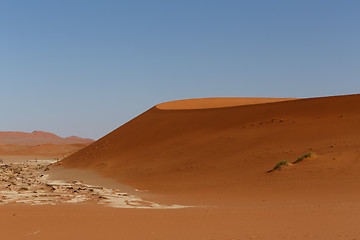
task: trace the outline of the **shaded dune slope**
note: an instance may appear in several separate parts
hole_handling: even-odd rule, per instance
[[[89,146],[64,159],[61,164],[66,167],[89,169],[140,189],[145,189],[177,199],[204,199],[204,196],[214,202],[220,199],[237,200],[246,197],[255,197],[266,192],[275,194],[266,195],[280,197],[287,194],[313,197],[321,192],[321,196],[352,194],[356,188],[360,186],[360,122],[360,95],[327,97],[229,107],[198,109],[170,109],[171,106],[155,106]],[[318,158],[304,161],[285,170],[272,173],[265,173],[281,160],[293,161],[307,152],[316,152]]]

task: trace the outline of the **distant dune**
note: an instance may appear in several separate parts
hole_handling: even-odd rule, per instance
[[[78,144],[41,144],[34,146],[23,145],[11,144],[0,144],[0,158],[4,158],[7,159],[8,157],[13,158],[13,156],[19,156],[20,159],[24,159],[24,157],[28,157],[29,159],[45,157],[50,158],[62,158],[81,149],[89,144],[80,143]]]
[[[63,138],[51,133],[39,131],[35,131],[31,133],[21,132],[0,132],[0,158],[4,160],[9,159],[8,158],[12,159],[41,158],[62,158],[68,155],[77,151],[95,141],[91,139],[87,139],[73,136],[67,138]]]
[[[339,197],[355,193],[360,185],[360,109],[360,95],[338,96],[295,100],[287,99],[271,99],[227,98],[184,100],[160,104],[150,109],[89,146],[64,159],[61,165],[67,167],[89,169],[140,189],[147,189],[173,200],[188,202],[196,201],[213,203],[226,202],[239,203],[241,199],[267,196],[280,198],[285,195],[296,198],[331,197]],[[266,173],[278,162],[284,160],[292,162],[302,155],[309,152],[317,153],[317,159],[307,159],[283,170]]]
[[[95,140],[90,139],[82,138],[74,136],[63,138],[52,133],[40,131],[35,131],[31,133],[23,132],[8,132],[2,131],[4,132],[0,132],[0,144],[8,144],[29,145],[27,146],[42,144],[89,144]]]

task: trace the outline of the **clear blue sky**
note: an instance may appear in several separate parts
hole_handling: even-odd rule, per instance
[[[28,131],[41,130],[53,132],[62,136],[76,135],[97,138],[106,134],[159,102],[187,98],[233,96],[246,97],[306,97],[360,93],[360,1],[305,0],[291,1],[250,0],[246,1],[209,0],[153,1],[67,0],[55,1],[43,0],[2,0],[0,4],[0,76],[1,85],[0,104],[1,111],[0,130]]]

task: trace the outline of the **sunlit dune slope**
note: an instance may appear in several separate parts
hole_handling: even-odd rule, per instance
[[[360,185],[360,95],[348,95],[287,101],[239,106],[223,107],[212,100],[215,108],[210,108],[209,100],[201,106],[206,105],[206,109],[182,109],[189,107],[187,100],[183,108],[179,102],[159,105],[150,109],[89,146],[63,160],[62,166],[89,169],[140,189],[145,189],[168,196],[186,196],[196,199],[218,199],[227,197],[235,201],[242,198],[268,193],[278,197],[289,194],[313,197],[321,192],[322,196],[337,194],[353,193]],[[307,152],[315,152],[318,158],[305,160],[280,171],[268,172],[278,161],[285,160],[292,162]]]
[[[230,97],[225,98],[208,98],[190,99],[180,100],[162,103],[155,106],[160,109],[166,110],[183,109],[203,109],[214,108],[229,107],[247,105],[276,102],[294,100],[294,98],[248,98]]]

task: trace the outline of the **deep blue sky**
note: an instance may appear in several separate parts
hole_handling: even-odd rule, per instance
[[[76,135],[95,138],[102,136],[159,102],[186,98],[232,96],[247,97],[308,97],[356,93],[360,93],[360,1],[303,0],[295,1],[271,1],[183,0],[179,1],[133,0],[126,1],[90,0],[33,1],[3,0],[0,4],[0,79],[1,83],[0,106],[1,111],[0,130],[28,131],[39,130],[50,131],[63,136]]]

